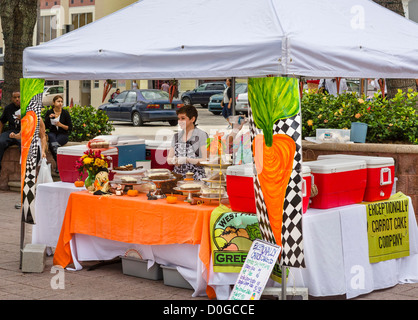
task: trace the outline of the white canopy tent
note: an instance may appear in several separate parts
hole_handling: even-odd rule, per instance
[[[41,45],[24,49],[23,74],[25,78],[41,78],[49,80],[145,79],[203,79],[233,77],[243,78],[270,75],[291,75],[308,77],[385,78],[418,78],[418,25],[368,0],[180,0],[142,0],[88,25]]]

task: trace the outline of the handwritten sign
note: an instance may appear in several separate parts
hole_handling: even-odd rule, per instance
[[[266,284],[272,272],[281,251],[281,247],[258,239],[254,240],[240,273],[229,298],[231,300],[259,300]]]
[[[409,227],[408,223],[409,205],[409,199],[399,191],[388,200],[380,202],[367,203],[367,210],[368,236],[369,244],[369,257],[370,263],[374,263],[382,261],[404,257],[409,255]]]

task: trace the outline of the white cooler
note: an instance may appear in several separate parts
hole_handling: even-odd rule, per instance
[[[363,201],[370,202],[384,200],[388,199],[391,195],[393,186],[395,180],[394,159],[390,157],[361,156],[356,155],[336,154],[331,155],[322,155],[318,156],[318,160],[323,159],[346,159],[365,160],[367,167],[367,183]]]

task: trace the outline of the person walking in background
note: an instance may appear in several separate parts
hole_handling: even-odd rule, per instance
[[[0,172],[1,170],[1,163],[5,150],[9,147],[13,145],[21,146],[21,142],[20,139],[12,138],[10,137],[12,133],[15,134],[19,133],[21,129],[20,103],[20,92],[15,90],[12,94],[12,100],[11,104],[7,105],[4,110],[0,118]],[[7,124],[7,129],[4,133],[3,130]]]
[[[111,99],[115,99],[120,93],[120,89],[119,88],[117,89],[116,90],[111,96]]]
[[[138,89],[138,85],[136,81],[137,80],[133,80],[132,85],[132,89],[134,89],[134,90]]]
[[[224,91],[223,96],[223,98],[221,102],[222,109],[222,113],[223,117],[227,120],[228,124],[228,129],[232,128],[231,127],[231,124],[229,118],[232,114],[232,96],[231,79],[227,79],[226,81],[227,87]]]
[[[333,79],[321,79],[320,83],[319,84],[319,92],[324,91],[331,95],[337,96],[339,94],[345,93],[348,89],[346,79],[342,78],[340,82],[339,91],[337,89],[337,82],[335,78]]]
[[[63,100],[62,96],[57,95],[53,100],[53,107],[46,112],[45,117],[45,127],[50,131],[47,133],[48,137],[48,143],[50,151],[57,165],[57,152],[58,148],[66,144],[69,140],[69,134],[72,129],[72,124],[71,117],[68,111],[63,108]],[[58,166],[55,172],[58,173]]]
[[[170,87],[168,83],[168,81],[164,81],[162,85],[161,86],[161,90],[166,91],[168,94],[169,90],[169,86]]]

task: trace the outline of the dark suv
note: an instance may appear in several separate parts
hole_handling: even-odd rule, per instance
[[[191,91],[187,91],[183,94],[181,98],[184,104],[200,104],[201,106],[206,108],[208,106],[209,100],[212,95],[222,93],[227,88],[226,83],[222,82],[212,82],[208,83],[204,83],[199,86]]]

